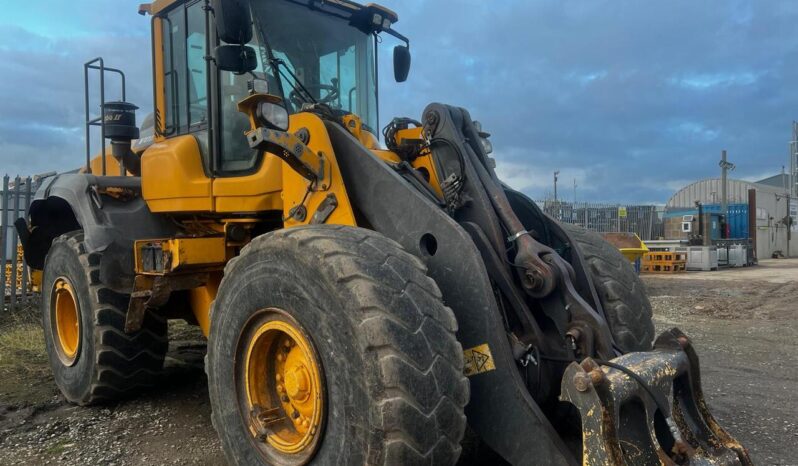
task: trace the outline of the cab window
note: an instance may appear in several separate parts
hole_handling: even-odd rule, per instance
[[[281,90],[272,68],[269,64],[268,51],[255,36],[250,44],[257,52],[258,64],[255,70],[249,73],[239,74],[226,71],[219,71],[220,98],[220,116],[219,121],[221,142],[220,146],[219,169],[223,176],[236,175],[256,169],[260,156],[259,151],[250,149],[245,133],[251,129],[248,116],[238,111],[237,105],[239,101],[248,96],[251,88],[259,92],[281,95]]]
[[[164,132],[166,136],[186,133],[195,129],[204,129],[208,116],[206,47],[205,14],[202,1],[195,1],[176,8],[162,17],[163,79],[165,103],[164,114]]]
[[[186,42],[189,86],[188,87],[188,106],[189,122],[191,126],[207,123],[208,114],[206,52],[205,13],[201,7],[203,3],[194,3],[187,8],[187,37]]]

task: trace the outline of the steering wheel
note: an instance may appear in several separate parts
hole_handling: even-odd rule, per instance
[[[328,84],[314,84],[310,85],[305,85],[305,89],[312,94],[316,94],[326,90],[326,95],[315,100],[321,104],[329,104],[338,98],[339,94],[339,90],[336,85]],[[289,97],[290,101],[294,104],[295,108],[300,109],[306,100],[303,96],[304,92],[300,94],[296,88],[290,92]]]

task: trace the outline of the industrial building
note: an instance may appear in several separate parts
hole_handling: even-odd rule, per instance
[[[776,254],[786,256],[798,256],[798,241],[792,241],[790,229],[795,222],[789,219],[795,217],[795,200],[791,201],[785,175],[778,175],[756,182],[728,178],[726,186],[727,216],[723,215],[722,178],[704,179],[686,186],[675,193],[667,202],[664,215],[664,237],[669,240],[695,241],[699,236],[703,245],[712,245],[731,241],[747,245],[752,251],[752,257],[759,259],[769,258]],[[789,207],[793,203],[792,214]]]

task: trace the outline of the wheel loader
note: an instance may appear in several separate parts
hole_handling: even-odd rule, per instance
[[[405,82],[411,64],[409,40],[394,28],[399,16],[385,7],[343,0],[156,0],[139,8],[152,19],[153,113],[137,127],[136,106],[125,100],[125,74],[99,58],[86,63],[86,163],[82,168],[44,179],[26,216],[16,222],[28,265],[42,272],[42,320],[54,380],[68,402],[86,406],[131,396],[157,384],[168,346],[167,321],[180,318],[199,327],[208,340],[206,367],[213,422],[229,463],[240,465],[442,465],[465,464],[561,465],[751,465],[747,451],[712,418],[702,394],[698,356],[689,338],[675,328],[654,338],[650,304],[632,266],[596,234],[560,223],[497,177],[489,133],[464,108],[433,103],[417,118],[394,118],[378,134],[378,47],[393,40],[394,79]],[[93,116],[90,87],[99,80],[99,116]],[[99,129],[102,145],[94,155],[89,142]],[[119,82],[121,100],[105,99]]]

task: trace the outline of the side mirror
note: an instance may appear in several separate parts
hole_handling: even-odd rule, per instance
[[[252,21],[250,10],[249,0],[210,0],[215,17],[217,34],[222,41],[231,44],[237,44],[241,45],[246,44],[252,40]]]
[[[256,52],[252,47],[239,45],[221,45],[215,48],[215,59],[218,69],[225,71],[233,72],[239,74],[243,74],[255,70],[258,65]]]
[[[399,45],[394,48],[393,55],[395,80],[400,83],[406,81],[409,74],[411,63],[411,54],[408,46]]]

